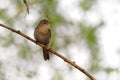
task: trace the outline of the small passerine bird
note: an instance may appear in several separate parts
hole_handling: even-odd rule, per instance
[[[50,22],[48,20],[44,19],[45,20],[41,20],[36,28],[35,27],[34,33],[34,37],[36,41],[41,43],[47,46],[48,46],[50,41],[51,35],[50,26]],[[44,48],[43,49],[43,54],[44,60],[49,60],[49,51]]]

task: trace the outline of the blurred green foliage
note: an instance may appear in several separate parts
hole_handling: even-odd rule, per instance
[[[113,72],[119,72],[119,69],[115,68],[111,68],[110,67],[102,69],[108,74],[112,73]]]
[[[6,80],[5,75],[4,68],[3,67],[3,63],[4,62],[0,61],[0,80]]]
[[[2,21],[3,21],[7,24],[12,25],[14,23],[14,19],[13,19],[9,16],[8,15],[7,9],[1,9],[0,12],[0,19],[2,19]],[[7,16],[6,17],[6,15],[7,15]]]
[[[12,32],[10,32],[7,36],[9,37],[3,37],[2,41],[3,39],[2,43],[3,41],[3,45],[1,46],[8,47],[13,44],[14,44],[14,35],[13,37]]]
[[[87,11],[91,9],[96,0],[80,0],[80,7],[85,11]]]
[[[86,25],[86,23],[82,23],[81,22],[80,27],[81,34],[83,38],[86,42],[91,53],[90,58],[91,56],[90,60],[91,59],[90,61],[91,65],[90,70],[93,71],[97,71],[97,70],[99,67],[100,60],[99,57],[99,48],[98,44],[97,40],[98,42],[96,32],[97,28],[94,26]]]
[[[64,80],[62,74],[62,73],[57,72],[57,75],[56,73],[52,80]]]
[[[26,58],[30,57],[30,50],[31,50],[29,46],[25,43],[26,44],[23,44],[19,45],[19,56],[23,58],[24,59],[28,59]]]
[[[95,26],[87,25],[87,23],[84,23],[84,22],[80,24],[80,29],[82,38],[84,39],[87,45],[89,50],[90,50],[91,55],[90,56],[90,64],[91,62],[90,71],[91,71],[95,72],[99,70],[100,68],[101,70],[100,65],[100,63],[101,59],[100,61],[99,51],[99,47],[97,35],[100,35],[98,34],[97,33],[97,29],[98,31],[101,27],[102,26],[104,25],[104,22],[99,23],[96,27],[96,24]]]
[[[29,78],[31,78],[35,76],[36,74],[36,72],[32,71],[28,72],[28,74],[26,76]]]

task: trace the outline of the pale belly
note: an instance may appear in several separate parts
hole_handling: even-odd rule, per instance
[[[34,36],[36,40],[37,41],[45,45],[49,44],[50,38],[50,32],[49,31],[45,33],[38,32],[40,33],[38,34],[35,33]]]

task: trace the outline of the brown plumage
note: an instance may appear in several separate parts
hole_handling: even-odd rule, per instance
[[[41,43],[45,45],[49,45],[50,40],[51,36],[50,25],[49,21],[44,19],[45,20],[41,20],[36,28],[35,27],[34,33],[34,37],[36,40],[36,41]],[[49,51],[44,48],[43,49],[43,54],[44,60],[49,60]]]

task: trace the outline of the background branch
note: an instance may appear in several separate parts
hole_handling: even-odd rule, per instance
[[[47,49],[48,50],[52,53],[63,59],[63,60],[76,68],[82,72],[86,75],[92,80],[96,80],[91,74],[81,67],[76,64],[75,62],[70,60],[59,53],[55,51],[49,47],[48,46],[44,46],[44,45],[40,43],[36,43],[36,41],[30,37],[26,35],[19,30],[16,30],[11,27],[7,26],[3,24],[0,24],[0,26],[12,31],[13,32],[14,32],[24,37],[38,45],[42,47]]]
[[[29,7],[26,0],[23,0],[24,3],[26,7],[26,8],[29,15]]]

